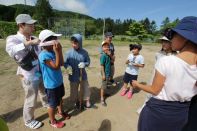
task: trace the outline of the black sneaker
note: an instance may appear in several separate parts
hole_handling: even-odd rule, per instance
[[[78,100],[75,104],[75,108],[78,109],[80,109],[80,102]]]
[[[112,79],[109,81],[112,83],[116,82]]]

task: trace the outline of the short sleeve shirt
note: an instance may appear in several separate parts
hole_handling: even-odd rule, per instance
[[[111,73],[111,67],[110,58],[107,54],[103,53],[102,52],[100,59],[100,64],[104,66],[104,69],[106,77],[110,77]]]
[[[129,62],[140,64],[144,64],[144,57],[141,55],[134,56],[131,52],[131,54],[129,54],[127,60],[129,60]],[[138,75],[139,69],[140,68],[132,65],[127,65],[126,69],[126,73],[133,75]]]
[[[44,50],[39,54],[39,58],[40,66],[41,70],[44,83],[45,88],[49,89],[53,89],[59,86],[63,83],[63,78],[61,70],[61,68],[57,70],[52,69],[52,68],[45,64],[46,60],[53,60],[51,61],[55,62],[55,53],[53,52],[49,52]]]
[[[172,55],[173,56],[166,56],[159,59],[156,63],[155,68],[161,75],[165,77],[165,81],[162,89],[158,95],[153,97],[159,99],[169,101],[179,101],[181,102],[190,101],[193,96],[197,94],[197,88],[195,84],[197,80],[197,69],[196,65],[190,65],[181,59],[177,57]]]

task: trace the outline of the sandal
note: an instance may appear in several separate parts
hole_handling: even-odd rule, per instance
[[[65,126],[65,124],[63,122],[59,121],[58,122],[55,118],[55,120],[52,121],[54,122],[49,121],[49,123],[52,127],[57,128],[61,128]]]
[[[26,123],[25,122],[25,126],[29,127],[31,129],[37,129],[41,127],[42,126],[42,122],[37,121],[35,120],[30,121],[32,122]]]
[[[58,112],[57,114],[66,120],[70,119],[71,116],[69,114],[65,113],[66,112],[60,113]]]

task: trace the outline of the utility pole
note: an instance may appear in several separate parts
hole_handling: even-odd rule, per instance
[[[24,0],[24,3],[26,7],[26,0]]]
[[[104,17],[103,26],[103,41],[104,39],[105,35],[104,37],[105,29],[105,19]]]

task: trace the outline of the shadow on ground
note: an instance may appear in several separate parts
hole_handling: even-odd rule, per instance
[[[22,107],[10,112],[9,112],[5,114],[1,114],[0,116],[7,122],[13,122],[19,118],[22,117],[23,107]],[[123,84],[122,80],[123,76],[119,76],[115,78],[114,77],[115,82],[119,83],[115,86],[108,86],[108,89],[104,92],[106,92],[106,97],[109,98],[111,96],[115,95],[121,88]],[[70,101],[69,97],[68,97],[63,100],[64,103],[63,103],[65,111],[68,112],[71,116],[75,116],[84,111],[86,110],[78,110],[74,108],[72,103],[70,103]],[[97,103],[100,103],[100,87],[90,87],[91,93],[91,103],[93,104],[93,108],[96,109],[98,108],[94,105]],[[46,109],[46,113],[43,114],[36,119],[42,121],[48,118],[48,114]],[[40,108],[42,107],[41,102],[38,102],[37,107],[35,108]],[[136,91],[135,93],[139,92],[140,91]]]
[[[118,84],[115,86],[109,85],[107,89],[105,90],[106,98],[106,99],[111,96],[115,95],[121,88],[123,83],[122,84],[122,80],[123,76],[119,76],[115,78],[114,77],[114,81]],[[95,103],[93,104],[97,103],[100,103],[100,87],[91,87],[91,102]]]
[[[101,124],[98,130],[99,131],[111,131],[111,121],[107,119],[104,119]]]

